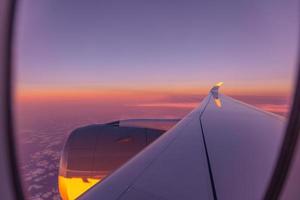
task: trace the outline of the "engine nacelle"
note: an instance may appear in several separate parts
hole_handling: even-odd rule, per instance
[[[59,189],[62,199],[75,199],[88,189],[97,183],[128,160],[135,155],[165,132],[165,130],[161,130],[149,128],[133,127],[122,127],[115,123],[109,123],[111,124],[99,125],[92,125],[76,129],[70,135],[65,144],[61,157],[59,169]]]

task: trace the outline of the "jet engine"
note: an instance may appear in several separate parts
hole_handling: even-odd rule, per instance
[[[69,199],[74,199],[78,197],[84,192],[115,170],[160,136],[167,130],[180,120],[139,120],[128,120],[118,121],[100,125],[91,125],[79,128],[73,131],[68,138],[63,149],[61,156],[59,168],[59,175],[58,179],[59,185],[59,189],[61,196],[64,200]]]

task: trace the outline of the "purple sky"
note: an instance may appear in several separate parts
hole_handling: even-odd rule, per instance
[[[226,88],[243,87],[267,87],[276,88],[280,91],[286,90],[291,87],[297,48],[299,0],[219,0],[201,1],[153,0],[149,1],[139,0],[113,1],[87,0],[89,1],[43,0],[39,1],[27,0],[20,1],[16,39],[16,58],[18,86],[28,88],[36,87],[41,88],[79,87],[120,88],[183,87],[193,87],[210,86],[216,82],[225,81]]]

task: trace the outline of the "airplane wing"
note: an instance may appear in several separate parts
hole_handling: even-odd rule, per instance
[[[277,115],[262,111],[256,108],[218,93],[218,89],[220,85],[216,85],[202,103],[176,125],[106,178],[78,198],[82,200],[88,199],[125,200],[143,199],[148,200],[156,199],[160,200],[193,199],[261,199],[271,176],[281,144],[285,120]]]

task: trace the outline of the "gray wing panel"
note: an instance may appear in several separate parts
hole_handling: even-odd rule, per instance
[[[99,184],[94,187],[79,199],[99,199],[114,200],[118,199],[122,200],[135,199],[170,199],[174,200],[179,199],[213,199],[213,197],[208,169],[208,165],[206,160],[199,117],[205,106],[208,101],[208,97],[200,107],[196,109],[181,121],[177,125],[162,136],[152,144]]]
[[[283,130],[285,122],[283,118],[270,113],[267,113],[223,95],[219,95],[222,106],[218,108],[212,98],[209,102],[201,118],[201,121],[208,151],[214,181],[218,199],[232,200],[233,199],[260,199],[262,198],[276,162],[277,155],[279,152],[284,132]]]

